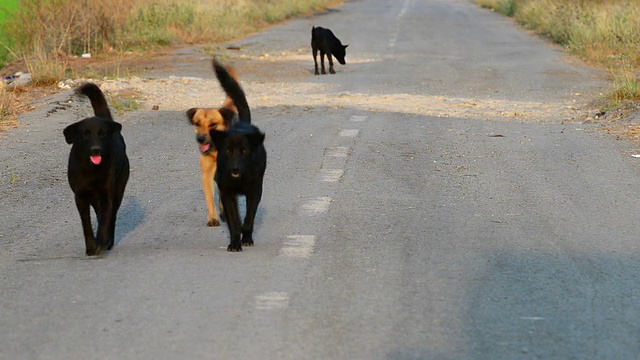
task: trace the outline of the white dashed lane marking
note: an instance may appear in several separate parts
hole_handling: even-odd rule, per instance
[[[362,122],[367,120],[368,116],[364,115],[351,115],[349,121],[354,122]]]
[[[315,235],[290,235],[285,242],[283,248],[281,248],[280,253],[281,256],[303,258],[308,258],[314,250],[315,242]]]
[[[346,130],[342,130],[339,132],[339,136],[344,137],[356,137],[359,133],[359,129],[344,129]]]
[[[339,147],[335,147],[327,148],[325,151],[325,155],[331,157],[347,157],[348,153],[348,149],[347,147],[343,147],[337,146]]]
[[[339,181],[342,177],[344,173],[344,170],[340,169],[321,169],[320,172],[320,181],[325,182],[335,182]]]
[[[306,203],[302,205],[302,210],[309,215],[317,215],[323,213],[327,211],[331,202],[331,197],[320,197],[311,199]]]
[[[282,309],[287,307],[289,303],[289,297],[287,293],[281,292],[269,292],[264,294],[256,296],[255,301],[255,308],[261,310],[273,310]]]

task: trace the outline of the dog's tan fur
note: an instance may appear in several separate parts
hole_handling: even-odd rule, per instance
[[[220,226],[219,218],[215,204],[215,188],[214,181],[217,165],[217,152],[210,137],[210,130],[226,131],[231,125],[234,119],[237,115],[237,110],[231,98],[227,96],[222,106],[218,109],[212,108],[193,108],[188,110],[186,114],[194,128],[197,140],[200,145],[200,164],[203,189],[208,215],[207,226]],[[227,68],[230,75],[237,81],[239,80],[233,68]],[[220,210],[222,213],[222,206],[220,203]]]

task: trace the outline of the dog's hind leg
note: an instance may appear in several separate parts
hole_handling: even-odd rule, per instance
[[[217,167],[215,160],[211,161],[208,157],[201,156],[201,169],[203,189],[207,209],[208,217],[207,225],[211,227],[218,227],[220,224],[214,200],[215,196],[214,175]]]
[[[240,235],[240,228],[241,228],[239,212],[238,213],[237,197],[234,195],[223,195],[221,190],[221,201],[223,204],[230,236],[230,243],[228,246],[227,250],[233,252],[238,251],[242,251],[242,245]]]
[[[109,238],[111,239],[108,245],[107,250],[112,250],[115,240],[115,230],[117,217],[117,213],[119,209],[122,202],[124,188],[118,194],[117,198],[114,201],[112,212],[110,225],[109,229]]]
[[[102,251],[98,251],[97,243],[93,233],[90,214],[90,203],[85,199],[77,194],[76,193],[75,198],[76,206],[80,215],[84,238],[85,239],[86,255],[89,256],[99,255]]]
[[[111,241],[110,246],[106,249],[110,250],[112,249],[115,241],[115,230],[117,217],[117,213],[122,203],[123,198],[125,189],[129,176],[129,164],[127,158],[126,165],[123,170],[122,176],[117,178],[120,178],[116,186],[115,195],[112,212],[112,220],[110,228],[110,235]]]
[[[219,205],[220,219],[221,221],[226,222],[226,215],[224,209],[224,205],[223,207],[222,201],[219,201]]]

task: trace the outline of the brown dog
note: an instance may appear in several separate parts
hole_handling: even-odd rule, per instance
[[[222,106],[218,109],[212,108],[192,108],[186,111],[186,115],[193,126],[196,134],[196,139],[199,145],[200,153],[200,164],[203,188],[208,214],[207,226],[219,226],[220,223],[214,200],[215,196],[215,192],[214,177],[216,173],[217,163],[217,150],[211,140],[210,133],[211,130],[225,131],[232,125],[234,120],[237,116],[237,110],[231,97],[227,96]],[[238,81],[237,75],[233,69],[229,67],[227,70],[234,80]],[[222,213],[222,204],[220,210]]]

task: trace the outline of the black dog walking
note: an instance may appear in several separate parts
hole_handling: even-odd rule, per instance
[[[122,125],[113,120],[105,99],[99,87],[92,83],[87,83],[79,88],[76,92],[86,95],[90,100],[95,116],[87,118],[66,127],[63,132],[67,143],[72,145],[69,157],[68,168],[68,180],[71,188],[75,195],[75,201],[81,219],[86,248],[86,256],[99,255],[106,250],[110,250],[114,246],[115,225],[117,212],[121,204],[130,171],[125,142],[121,134]],[[90,207],[92,206],[97,216],[98,224],[97,234],[94,238],[90,215]]]
[[[238,82],[232,77],[224,66],[214,59],[213,67],[217,77],[224,91],[233,101],[238,111],[239,121],[233,125],[226,131],[211,130],[210,134],[213,142],[218,151],[215,181],[220,191],[220,199],[222,203],[230,235],[230,242],[227,251],[242,251],[242,245],[253,246],[253,228],[257,209],[262,196],[263,180],[266,167],[267,154],[264,145],[265,134],[252,124],[250,110],[244,92]],[[244,220],[241,226],[237,202],[238,195],[246,195],[246,212]]]
[[[315,66],[315,75],[319,75],[318,69],[317,56],[318,51],[320,51],[321,69],[321,73],[326,74],[324,62],[324,56],[327,55],[329,66],[329,71],[331,74],[335,74],[335,69],[334,71],[332,56],[334,56],[340,64],[345,65],[346,49],[349,45],[342,45],[339,39],[335,36],[331,30],[321,27],[314,27],[312,29],[312,33],[311,44]]]

